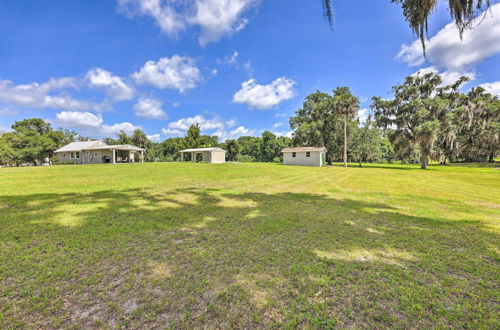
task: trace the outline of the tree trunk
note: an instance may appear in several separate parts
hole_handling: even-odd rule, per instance
[[[345,114],[344,121],[344,153],[343,155],[344,167],[347,167],[347,114]]]
[[[494,163],[494,155],[492,152],[489,156],[488,161],[490,163]]]
[[[428,160],[427,153],[424,153],[423,151],[421,158],[421,169],[427,169],[427,164]]]

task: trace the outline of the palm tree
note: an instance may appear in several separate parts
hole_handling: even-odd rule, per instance
[[[344,146],[343,155],[344,167],[347,167],[347,125],[348,119],[356,114],[360,104],[359,99],[353,95],[348,87],[337,87],[333,92],[334,96],[333,100],[335,112],[338,114],[343,116],[344,122]]]
[[[404,16],[414,33],[418,36],[422,43],[423,49],[425,53],[425,45],[424,41],[428,30],[428,20],[432,12],[435,10],[438,0],[391,0],[391,2],[400,3],[402,7]],[[454,20],[461,36],[466,29],[471,28],[471,21],[478,16],[482,9],[489,8],[491,4],[489,0],[448,0],[449,4],[450,15]],[[333,0],[321,0],[323,5],[325,15],[331,26],[333,22],[333,10],[332,8]]]

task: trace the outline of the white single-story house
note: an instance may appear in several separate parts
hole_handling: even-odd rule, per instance
[[[326,155],[327,149],[324,147],[299,147],[295,148],[286,148],[282,150],[283,156],[283,165],[291,165],[314,166],[323,166],[326,162]]]
[[[144,162],[144,153],[145,149],[130,145],[108,145],[101,141],[95,141],[73,142],[55,151],[58,162],[63,163],[88,164],[111,163],[125,163]]]
[[[195,148],[182,150],[180,151],[181,155],[181,162],[184,161],[184,154],[191,154],[190,161],[200,161],[212,163],[225,163],[225,155],[226,151],[220,148],[215,147],[211,148]]]

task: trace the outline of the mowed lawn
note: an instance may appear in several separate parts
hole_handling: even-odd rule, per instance
[[[276,164],[221,164],[160,163],[154,164],[63,166],[0,169],[0,328],[95,327],[225,328],[286,327],[386,327],[409,328],[446,327],[499,328],[500,267],[500,170],[493,167],[455,166],[433,166],[424,172],[416,166],[387,165],[345,168],[317,168],[284,166]]]

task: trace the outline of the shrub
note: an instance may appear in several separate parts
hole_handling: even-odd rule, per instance
[[[255,162],[255,158],[249,155],[243,155],[239,154],[236,159],[236,161],[241,162]]]

